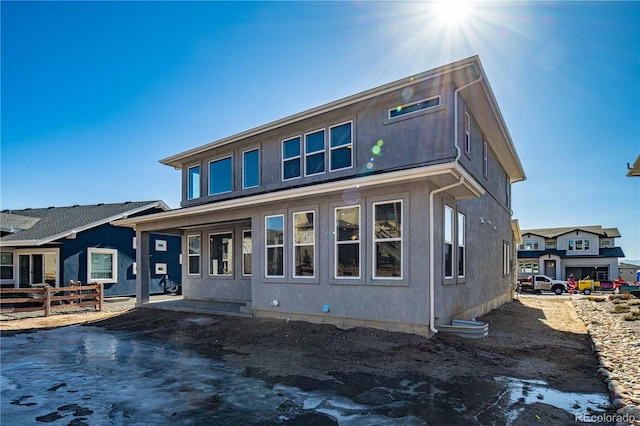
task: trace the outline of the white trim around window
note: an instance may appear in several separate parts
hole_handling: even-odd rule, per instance
[[[372,220],[372,279],[399,280],[403,280],[403,199],[377,202],[372,204],[373,215]],[[392,205],[393,211],[387,211],[383,210],[382,206],[388,206]]]
[[[242,275],[245,277],[250,277],[252,274],[252,230],[242,230]]]
[[[285,256],[285,218],[283,214],[265,216],[265,268],[264,270],[266,278],[284,278],[286,265]]]
[[[328,143],[329,147],[329,169],[331,172],[341,170],[348,169],[353,167],[353,159],[354,155],[353,153],[354,149],[353,137],[354,139],[353,124],[353,120],[349,120],[329,127],[329,139]],[[345,125],[349,125],[350,132],[348,141],[344,142],[342,141],[338,144],[334,146],[334,143],[332,130]],[[350,156],[349,165],[334,168],[333,153],[344,149],[348,149]]]
[[[91,248],[91,247],[87,249],[87,282],[116,283],[118,278],[118,249],[96,248]]]
[[[187,262],[187,275],[192,276],[201,276],[201,251],[202,253],[201,236],[199,235],[187,235],[187,246],[186,248],[188,261]]]
[[[457,216],[457,274],[458,278],[464,278],[466,274],[466,216],[462,213],[458,212]]]
[[[360,279],[361,275],[361,210],[360,205],[336,207],[334,210],[334,270],[333,274],[335,279]]]
[[[465,153],[469,155],[470,155],[471,150],[470,143],[471,145],[470,132],[470,117],[469,113],[465,111],[464,128],[464,145]]]
[[[315,211],[309,210],[310,211],[293,212],[293,230],[292,234],[293,252],[293,260],[292,264],[293,270],[293,276],[296,278],[315,278],[316,257],[315,230]]]
[[[326,134],[325,129],[319,129],[304,134],[303,142],[304,154],[304,176],[312,176],[326,173]],[[309,172],[309,160],[312,158],[319,157],[322,156],[322,170],[314,171]],[[314,141],[310,140],[310,138],[321,133],[322,139],[322,145],[317,147],[313,146],[310,148],[308,142],[313,143]]]
[[[483,140],[483,174],[486,178],[488,175],[488,145],[486,140],[487,139]]]
[[[444,205],[444,221],[443,238],[444,242],[443,249],[443,270],[445,279],[450,279],[454,278],[454,253],[453,249],[454,245],[454,209],[447,205]]]
[[[281,160],[282,158],[281,167],[281,175],[282,181],[286,181],[300,178],[301,177],[303,165],[302,164],[302,139],[300,135],[282,140],[281,145]],[[293,163],[297,160],[298,167],[297,174],[294,173],[287,177],[285,175],[285,163]],[[295,151],[287,156],[285,156],[285,144],[298,140],[298,147],[297,154]]]

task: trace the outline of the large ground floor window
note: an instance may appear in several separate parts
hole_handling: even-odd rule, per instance
[[[116,249],[94,248],[88,248],[88,259],[87,270],[88,280],[92,282],[94,281],[106,283],[112,283],[117,281],[118,252]]]

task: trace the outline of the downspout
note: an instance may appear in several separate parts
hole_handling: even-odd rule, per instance
[[[434,268],[435,264],[435,257],[434,248],[435,244],[434,233],[434,195],[439,193],[464,184],[464,176],[460,176],[459,181],[450,185],[436,189],[430,192],[429,197],[429,313],[430,317],[429,319],[430,329],[434,334],[439,332],[435,326],[435,272]],[[481,81],[483,77],[482,73],[477,79],[456,89],[454,93],[454,144],[456,151],[456,156],[453,162],[457,164],[461,155],[461,150],[458,143],[458,94],[461,90],[466,88]]]

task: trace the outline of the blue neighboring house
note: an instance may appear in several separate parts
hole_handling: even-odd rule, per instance
[[[167,211],[168,207],[163,201],[140,201],[109,204],[82,205],[16,210],[3,210],[0,214],[0,286],[12,288],[30,287],[36,284],[48,284],[55,287],[66,287],[70,281],[86,283],[103,282],[106,296],[134,295],[136,291],[136,275],[142,271],[137,271],[135,230],[111,225],[111,221]],[[181,237],[156,233],[151,235],[149,251],[151,259],[149,275],[152,294],[165,292],[167,281],[179,282],[181,275],[180,255],[181,251]]]

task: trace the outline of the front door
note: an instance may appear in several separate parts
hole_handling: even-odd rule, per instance
[[[554,279],[556,278],[556,261],[554,260],[545,260],[544,264],[545,268],[545,275],[546,275]]]
[[[48,284],[53,287],[58,287],[58,257],[56,252],[45,252],[43,253],[27,253],[18,255],[18,279],[19,287],[29,287],[33,284]]]

